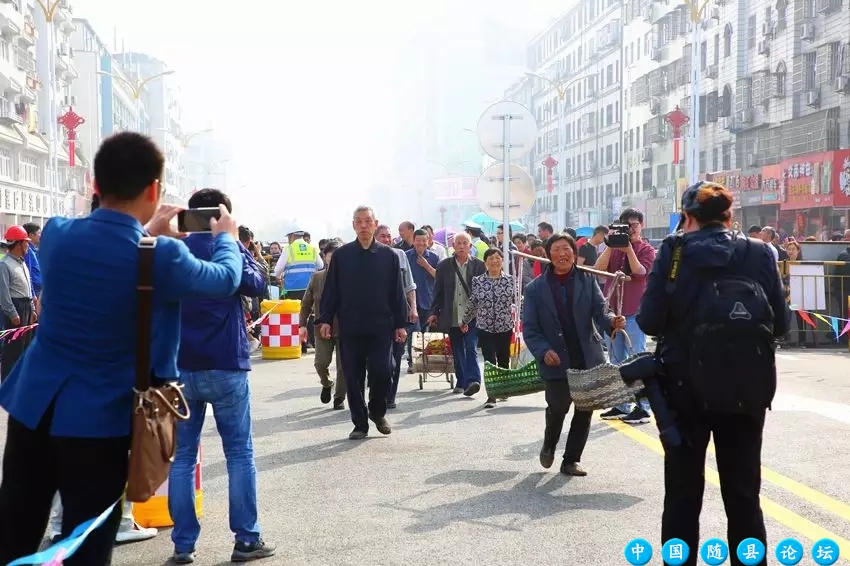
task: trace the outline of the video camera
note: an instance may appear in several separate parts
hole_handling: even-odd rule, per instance
[[[606,245],[611,248],[628,248],[631,238],[630,226],[627,224],[619,224],[616,223],[609,225],[609,231],[605,239]]]
[[[621,377],[626,384],[631,386],[638,380],[642,381],[644,387],[639,395],[647,399],[654,414],[661,442],[667,448],[676,448],[682,444],[682,437],[675,424],[666,399],[662,392],[657,378],[664,375],[664,365],[659,361],[654,353],[645,353],[639,355],[619,368]]]

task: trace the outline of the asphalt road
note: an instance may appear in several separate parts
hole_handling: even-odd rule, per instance
[[[483,395],[474,400],[451,394],[446,383],[435,378],[420,392],[415,376],[406,376],[399,391],[399,408],[389,414],[394,433],[383,438],[373,429],[368,441],[348,441],[351,425],[347,411],[334,411],[318,402],[319,388],[310,357],[295,361],[257,362],[253,374],[255,443],[263,537],[279,546],[278,554],[262,564],[332,565],[537,564],[624,565],[623,547],[637,536],[659,545],[661,504],[663,497],[661,448],[653,425],[606,424],[596,417],[582,463],[590,473],[586,478],[568,478],[540,468],[537,457],[542,435],[544,402],[541,394],[514,399],[494,409],[483,409]],[[781,385],[765,431],[763,505],[768,524],[770,557],[777,541],[794,536],[807,548],[824,536],[837,541],[844,557],[850,556],[850,492],[846,462],[850,447],[850,384],[846,369],[849,354],[838,351],[780,351]],[[204,437],[204,518],[196,565],[228,564],[233,539],[228,527],[226,469],[213,423],[209,419]],[[117,548],[115,565],[159,565],[167,562],[172,550],[168,530],[164,530],[153,540]],[[725,521],[712,454],[707,459],[707,487],[701,523],[703,538],[725,538]],[[651,564],[661,564],[658,545]],[[800,564],[815,564],[808,556]]]

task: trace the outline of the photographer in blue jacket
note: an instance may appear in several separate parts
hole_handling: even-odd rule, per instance
[[[239,242],[242,261],[241,285],[232,295],[221,299],[189,299],[182,302],[182,328],[178,361],[180,379],[191,413],[189,420],[178,423],[177,449],[169,480],[169,510],[175,524],[171,534],[175,548],[173,561],[180,565],[194,562],[195,545],[200,534],[200,526],[195,509],[195,471],[201,434],[208,404],[212,406],[213,414],[222,443],[228,471],[230,527],[234,531],[235,543],[231,559],[240,562],[273,556],[276,548],[264,542],[260,536],[257,514],[256,468],[254,460],[250,403],[250,348],[241,297],[261,297],[266,291],[266,276],[251,253]],[[222,205],[229,211],[233,210],[230,200],[221,190],[203,189],[190,196],[188,208],[216,208]],[[212,253],[214,239],[210,233],[193,233],[184,240],[193,256],[206,261]]]

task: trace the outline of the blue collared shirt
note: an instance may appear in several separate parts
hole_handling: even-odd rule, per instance
[[[90,438],[118,437],[129,435],[135,374],[138,304],[137,283],[139,264],[138,242],[144,235],[143,227],[136,219],[112,210],[100,208],[87,217],[77,219],[53,218],[44,226],[39,253],[44,263],[42,305],[38,331],[30,346],[0,388],[0,405],[25,426],[35,429],[53,402],[55,406],[51,435]],[[154,301],[151,346],[152,373],[159,378],[170,379],[178,377],[176,363],[180,337],[180,300],[192,297],[228,297],[236,292],[242,276],[242,259],[235,241],[230,235],[220,234],[215,238],[210,263],[195,258],[182,241],[164,237],[157,238],[154,272]]]
[[[38,249],[34,244],[30,244],[28,250],[23,259],[26,264],[29,271],[33,296],[38,297],[42,290],[41,270],[38,255]]]
[[[427,311],[432,303],[435,283],[435,277],[430,275],[422,266],[417,263],[418,255],[415,249],[410,249],[406,253],[412,276],[416,286],[417,309],[422,313]],[[426,249],[422,255],[435,270],[439,262],[439,258],[436,253]]]

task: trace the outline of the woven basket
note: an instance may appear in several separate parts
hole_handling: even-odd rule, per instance
[[[619,366],[607,362],[593,368],[585,370],[568,370],[567,374],[571,398],[577,409],[587,411],[602,410],[634,401],[635,395],[639,393],[643,386],[642,382],[636,382],[631,386],[626,386],[620,375]],[[647,355],[644,353],[634,354],[630,339],[624,331],[620,330],[632,355],[621,363],[628,363],[639,357]]]
[[[531,394],[543,391],[545,387],[545,383],[540,376],[536,361],[532,361],[519,368],[513,369],[507,369],[496,366],[485,361],[484,370],[484,380],[487,396],[495,398],[505,398]]]

